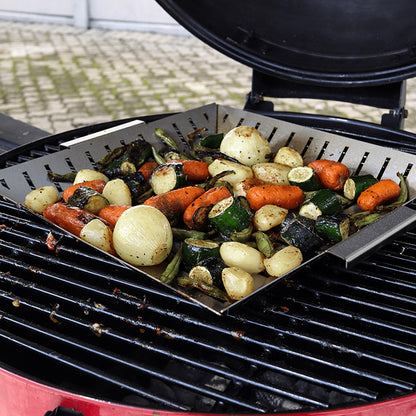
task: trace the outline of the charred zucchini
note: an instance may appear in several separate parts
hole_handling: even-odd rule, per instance
[[[209,221],[223,234],[227,236],[234,232],[239,232],[247,228],[251,221],[251,213],[240,203],[232,196],[231,196],[220,201],[213,206],[208,215]]]
[[[220,258],[216,257],[210,257],[201,261],[195,266],[190,270],[189,275],[190,278],[204,281],[209,284],[216,286],[223,289],[222,278],[222,270],[227,266]]]
[[[317,218],[315,227],[317,234],[327,241],[335,242],[339,242],[347,238],[349,233],[349,229],[350,221],[348,216],[343,214],[336,214],[332,215],[322,215]]]
[[[352,201],[356,200],[362,192],[377,182],[379,181],[371,175],[364,175],[362,176],[353,176],[347,179],[344,185],[343,191],[346,198]]]
[[[85,186],[81,186],[76,189],[71,197],[69,197],[68,202],[69,205],[83,209],[94,214],[96,214],[103,208],[107,205],[109,205],[109,201],[101,194],[92,188]]]
[[[315,219],[319,216],[323,214],[334,214],[341,211],[343,207],[342,202],[338,194],[334,191],[327,189],[322,189],[317,191],[313,196],[302,205],[298,213],[303,216],[308,218]]]
[[[151,146],[145,139],[138,139],[128,144],[115,148],[98,162],[101,171],[111,178],[118,177],[134,172],[137,169],[151,156]]]
[[[288,178],[290,185],[294,185],[297,186],[306,192],[318,190],[320,187],[318,179],[313,168],[306,166],[302,166],[298,167],[293,167],[288,173]]]
[[[156,195],[164,193],[183,186],[186,184],[187,178],[183,171],[183,163],[178,163],[172,162],[170,163],[161,165],[154,170],[151,176],[150,181],[151,186],[153,191]]]
[[[183,263],[188,270],[196,265],[200,262],[205,259],[214,257],[218,259],[220,256],[220,246],[218,242],[207,240],[203,240],[192,238],[188,238],[184,240],[182,247],[182,259]]]
[[[286,217],[281,226],[281,230],[280,234],[282,239],[288,244],[300,249],[303,254],[310,254],[319,249],[324,243],[323,239],[315,232],[315,222],[313,219],[305,217],[301,215],[297,215],[293,213],[289,213]]]

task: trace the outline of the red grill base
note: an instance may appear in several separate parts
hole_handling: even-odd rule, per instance
[[[160,416],[208,416],[208,414],[161,411],[143,408],[138,408],[101,401],[78,395],[54,388],[32,381],[0,368],[0,416],[23,415],[36,415],[43,416],[46,412],[54,409],[59,406],[80,412],[85,416]],[[319,412],[295,413],[298,416],[408,416],[416,414],[416,394],[378,403],[346,409]],[[293,416],[294,413],[279,413],[280,416]]]

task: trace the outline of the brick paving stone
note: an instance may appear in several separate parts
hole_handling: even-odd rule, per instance
[[[214,102],[242,109],[251,85],[251,69],[228,58],[191,36],[176,36],[164,34],[94,29],[85,30],[63,25],[35,24],[8,22],[2,21],[0,27],[0,111],[13,117],[54,133],[82,126],[123,118],[159,113],[179,112]],[[344,103],[304,99],[275,99],[271,99],[276,111],[289,111],[338,116],[379,123],[384,110]],[[409,80],[407,84],[407,106],[409,116],[405,124],[406,129],[416,133],[416,80]]]

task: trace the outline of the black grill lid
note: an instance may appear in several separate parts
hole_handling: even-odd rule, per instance
[[[339,1],[317,0],[263,0],[249,1],[229,0],[218,2],[207,0],[158,0],[161,6],[182,25],[201,40],[228,56],[259,71],[281,78],[301,83],[342,87],[385,84],[413,77],[416,73],[416,27],[414,20],[416,5],[412,0],[347,0]]]

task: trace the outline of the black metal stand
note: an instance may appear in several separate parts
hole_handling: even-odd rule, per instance
[[[405,109],[406,87],[406,80],[399,82],[384,85],[368,86],[345,87],[333,86],[322,86],[298,83],[278,78],[253,70],[252,83],[252,89],[247,98],[244,109],[259,112],[269,112],[273,111],[273,103],[269,101],[265,101],[263,97],[284,98],[307,98],[339,101],[371,106],[379,108],[389,109],[389,113],[383,114],[381,121],[382,126],[390,128],[403,129],[404,124],[404,120],[407,116],[407,110]]]

